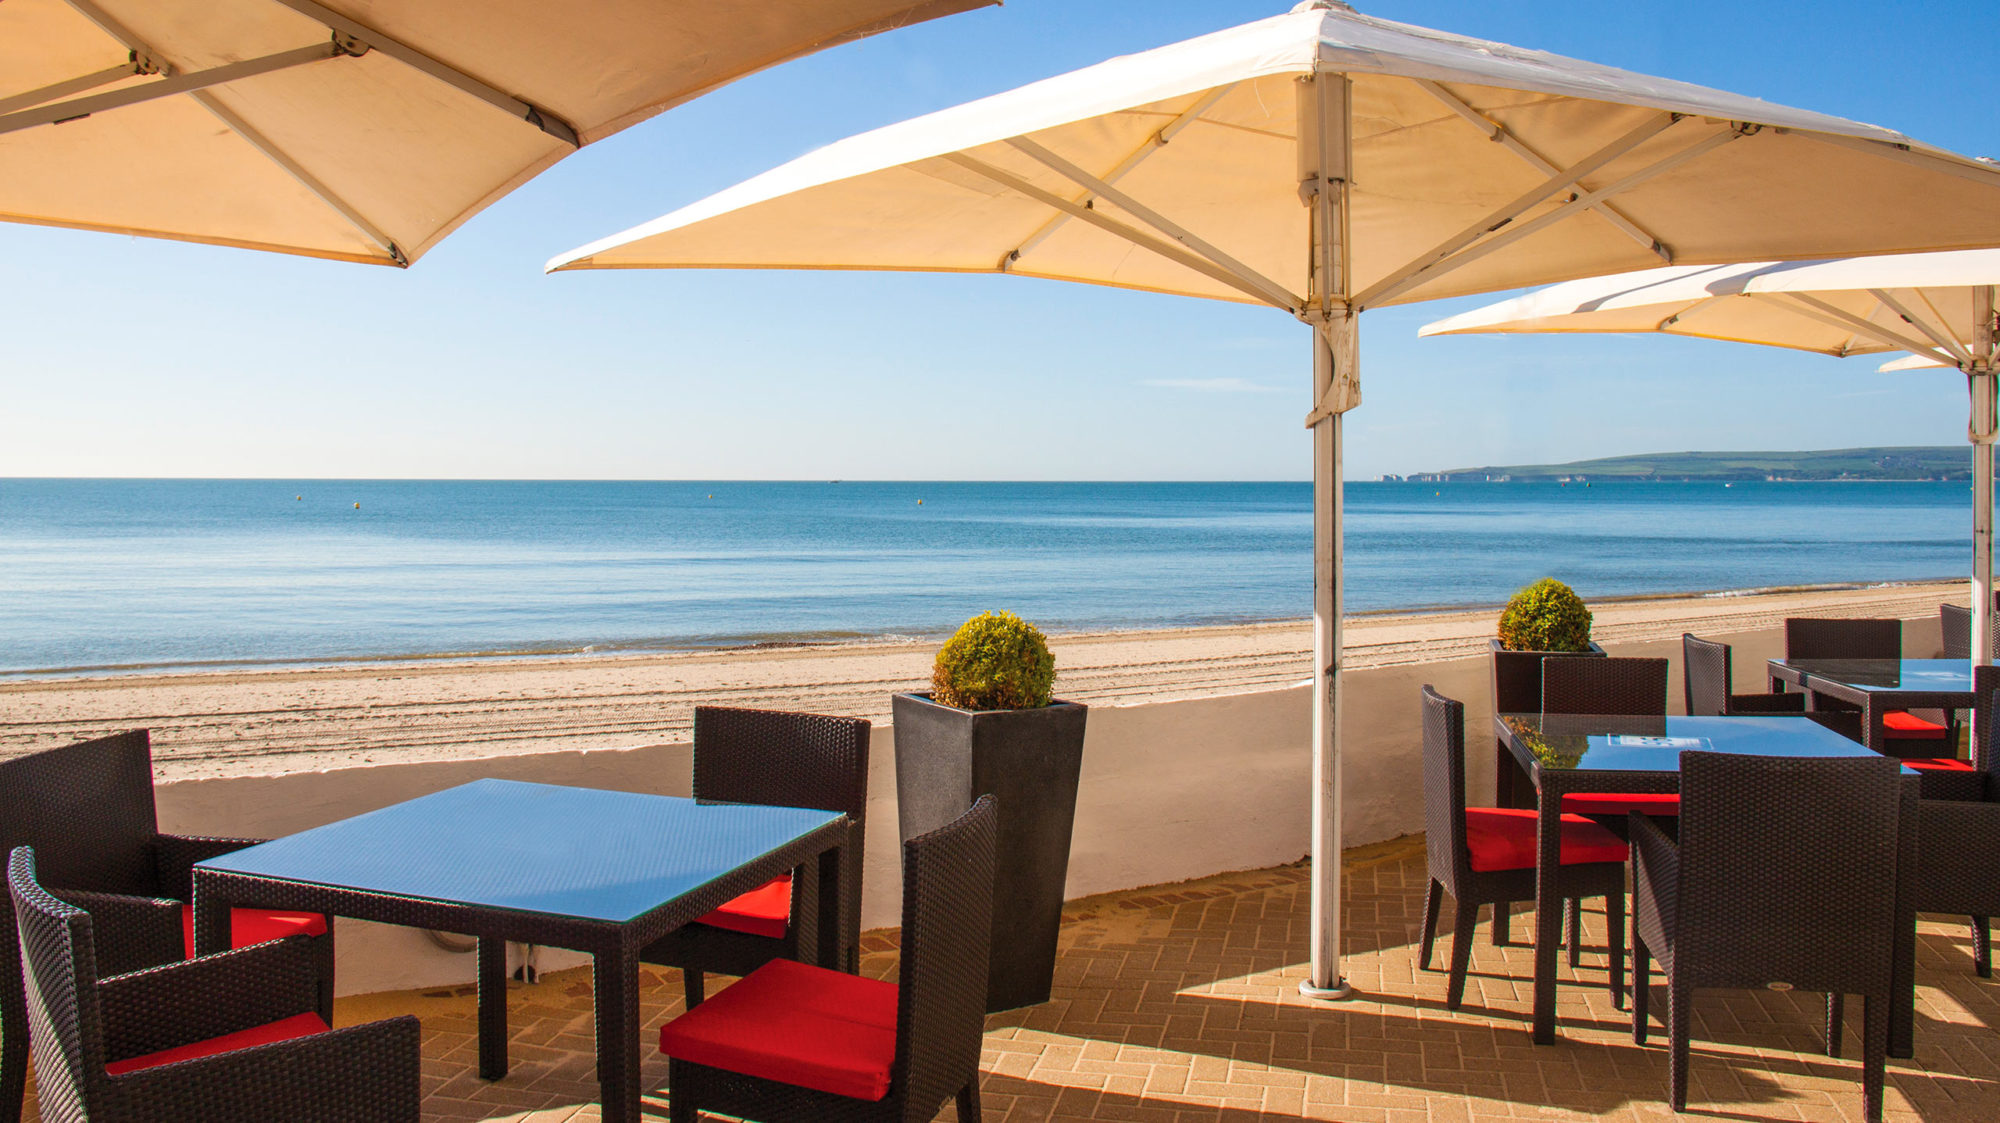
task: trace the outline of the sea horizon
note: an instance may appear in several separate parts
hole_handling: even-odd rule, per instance
[[[505,659],[940,639],[970,614],[1013,609],[1055,635],[1295,621],[1310,616],[1310,484],[1303,481],[703,481],[42,478],[0,478],[0,558],[14,591],[0,611],[0,677],[24,678],[455,659]],[[1496,608],[1520,584],[1555,575],[1596,601],[1949,580],[1969,567],[1969,487],[1961,481],[1668,482],[1594,480],[1589,488],[1548,483],[1351,481],[1347,486],[1348,616]]]

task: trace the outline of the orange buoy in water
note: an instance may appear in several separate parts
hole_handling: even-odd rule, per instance
[[[358,501],[353,504],[354,509],[360,509],[361,505]]]

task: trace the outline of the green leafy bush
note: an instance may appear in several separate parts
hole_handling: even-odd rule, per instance
[[[1583,652],[1589,649],[1592,615],[1580,597],[1567,585],[1552,578],[1545,578],[1516,592],[1499,619],[1498,635],[1503,647],[1513,650],[1565,652]]]
[[[965,710],[1005,710],[1039,708],[1049,704],[1055,672],[1054,663],[1042,631],[1009,612],[989,612],[969,619],[938,651],[932,679],[934,701]]]

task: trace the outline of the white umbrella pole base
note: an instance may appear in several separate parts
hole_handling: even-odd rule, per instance
[[[1338,978],[1332,987],[1320,987],[1313,984],[1309,979],[1300,981],[1298,989],[1301,995],[1310,999],[1325,1001],[1345,1000],[1354,997],[1356,993],[1344,978]]]

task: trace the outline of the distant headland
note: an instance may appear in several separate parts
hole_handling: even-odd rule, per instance
[[[1487,466],[1382,478],[1426,482],[1561,482],[1599,480],[1716,481],[1874,481],[1970,480],[1970,457],[1967,445],[1948,446],[1878,447],[1812,451],[1673,452],[1623,456],[1544,465]]]

